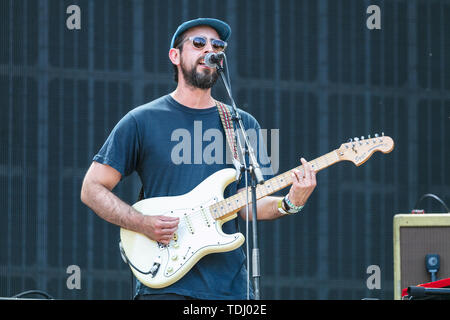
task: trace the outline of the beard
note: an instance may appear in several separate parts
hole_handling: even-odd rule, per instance
[[[218,74],[215,70],[211,69],[204,69],[200,72],[197,72],[198,63],[201,59],[196,62],[193,67],[189,69],[184,63],[182,59],[180,64],[181,70],[185,80],[189,85],[195,88],[204,89],[209,89],[214,85],[218,78]]]

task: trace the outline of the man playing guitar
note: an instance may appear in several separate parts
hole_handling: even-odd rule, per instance
[[[112,191],[121,179],[136,171],[140,177],[143,184],[145,198],[173,196],[187,193],[216,171],[232,167],[224,161],[210,164],[195,159],[196,155],[186,155],[188,160],[180,164],[173,161],[173,146],[177,141],[174,132],[178,129],[194,134],[201,122],[202,137],[208,129],[219,129],[223,131],[211,89],[218,77],[216,70],[205,65],[204,58],[207,53],[224,51],[232,31],[227,23],[216,19],[201,18],[182,23],[173,35],[168,57],[174,67],[177,86],[173,92],[128,112],[118,123],[94,159],[84,178],[81,193],[81,200],[103,219],[121,227],[138,233],[163,245],[171,243],[179,227],[180,218],[167,215],[145,215],[117,197]],[[230,251],[213,254],[204,257],[182,278],[169,286],[161,288],[151,288],[137,281],[136,299],[246,299],[246,269],[244,262],[245,258],[242,248]],[[291,170],[292,185],[285,197],[267,196],[257,201],[258,220],[272,220],[300,211],[316,186],[315,170],[302,158],[303,170]],[[259,123],[249,114],[239,109],[245,127],[260,130]],[[242,182],[231,184],[224,194],[232,195],[245,189]],[[231,233],[236,232],[236,226],[229,222],[223,229]],[[238,213],[245,219],[245,208]],[[249,219],[253,215],[249,207]]]

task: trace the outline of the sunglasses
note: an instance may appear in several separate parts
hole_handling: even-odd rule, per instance
[[[202,36],[192,36],[194,37],[189,37],[184,39],[178,46],[178,47],[182,45],[185,41],[189,40],[192,41],[193,46],[198,49],[203,49],[206,45],[208,40],[206,37]],[[222,52],[226,49],[227,45],[227,42],[217,39],[209,39],[212,47],[214,51],[218,52]]]

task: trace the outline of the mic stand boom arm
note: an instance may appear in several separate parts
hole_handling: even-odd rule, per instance
[[[245,152],[248,156],[250,164],[248,167],[241,168],[241,172],[243,170],[250,173],[251,179],[252,209],[252,232],[253,238],[252,261],[252,272],[255,295],[255,300],[260,300],[260,290],[259,286],[260,272],[260,259],[258,242],[257,223],[257,205],[256,188],[257,184],[263,184],[264,182],[263,175],[253,149],[250,143],[243,124],[232,95],[230,86],[225,77],[223,68],[220,64],[216,64],[217,71],[225,87],[232,104],[232,117],[236,127],[244,138],[245,146]],[[226,63],[226,57],[224,53],[223,55]]]

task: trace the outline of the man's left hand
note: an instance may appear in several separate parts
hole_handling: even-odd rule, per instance
[[[316,179],[316,173],[311,164],[307,162],[304,158],[301,158],[302,168],[292,170],[292,174],[291,174],[293,182],[288,195],[289,199],[294,205],[299,206],[304,206],[317,184]]]

